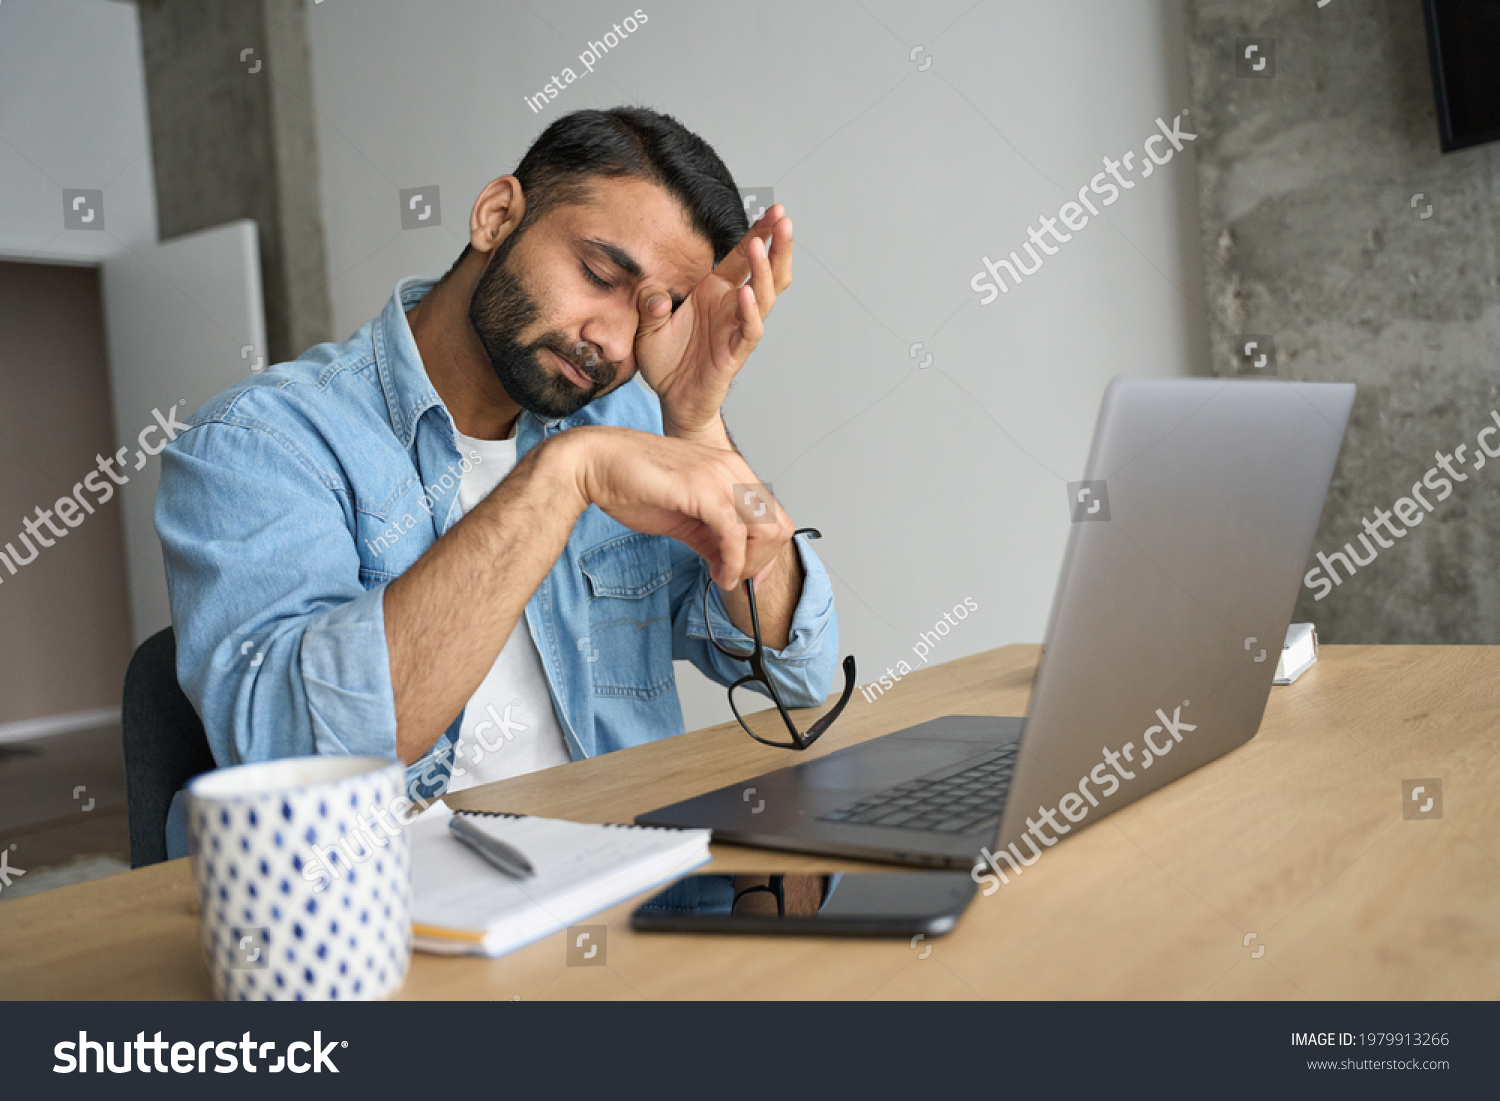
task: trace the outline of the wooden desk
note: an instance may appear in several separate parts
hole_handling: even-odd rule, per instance
[[[494,961],[416,956],[401,997],[419,999],[972,998],[1494,998],[1500,985],[1500,647],[1329,647],[1295,686],[1274,688],[1261,731],[1248,745],[1076,834],[991,897],[976,897],[954,934],[911,948],[906,941],[775,939],[632,934],[627,925],[635,900],[590,920],[609,924],[606,967],[566,967],[563,933]],[[0,904],[0,998],[203,998],[211,993],[199,952],[188,862],[183,860]],[[792,757],[723,726],[462,793],[454,804],[596,821],[629,821],[636,813],[789,763]],[[860,696],[810,754],[821,753],[944,713],[1024,714],[1037,647],[1017,645],[922,670],[872,704]],[[715,846],[712,871],[871,869],[861,865]],[[1402,779],[1441,777],[1444,809],[1441,820],[1403,821]]]

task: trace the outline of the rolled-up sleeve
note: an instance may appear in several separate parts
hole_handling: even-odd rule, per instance
[[[779,649],[765,649],[766,666],[786,707],[812,707],[821,704],[831,692],[838,661],[839,636],[831,584],[826,571],[804,535],[793,538],[804,572],[802,591],[791,622],[787,644]],[[687,660],[717,683],[728,685],[751,671],[748,661],[731,659],[712,644],[705,621],[703,593],[710,580],[708,565],[696,553],[674,541],[673,615],[674,625],[674,657]],[[748,653],[754,640],[740,631],[726,613],[717,585],[710,588],[708,603],[714,637],[728,645],[740,644]]]
[[[353,504],[344,488],[270,426],[210,420],[183,433],[165,450],[154,519],[164,552],[177,645],[179,681],[201,717],[217,763],[226,765],[308,754],[396,756],[396,722],[383,614],[384,582],[366,589],[352,533]]]

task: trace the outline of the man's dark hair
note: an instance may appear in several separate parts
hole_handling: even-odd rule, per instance
[[[563,116],[548,126],[527,151],[514,174],[520,183],[527,206],[518,234],[552,208],[585,200],[593,177],[635,177],[661,185],[682,203],[694,228],[712,244],[715,265],[738,244],[750,227],[733,177],[710,145],[670,116],[642,107],[618,107],[606,110],[580,110]],[[467,256],[472,246],[466,246],[458,262]]]

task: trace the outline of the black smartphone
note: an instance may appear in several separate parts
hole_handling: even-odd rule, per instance
[[[917,871],[881,873],[845,873],[819,876],[806,873],[741,873],[737,875],[698,874],[684,878],[644,903],[632,916],[632,928],[639,931],[804,935],[876,936],[942,935],[950,932],[977,889],[968,872]],[[787,881],[821,880],[810,892],[805,881],[795,891]],[[762,894],[753,906],[741,902],[752,893]]]

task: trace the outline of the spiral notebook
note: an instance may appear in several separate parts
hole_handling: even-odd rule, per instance
[[[410,823],[414,948],[440,954],[498,956],[556,932],[708,862],[711,830],[586,824],[531,816],[451,810],[438,801]],[[447,821],[457,812],[487,832],[513,846],[527,857],[537,874],[525,880],[508,877],[450,834]]]

